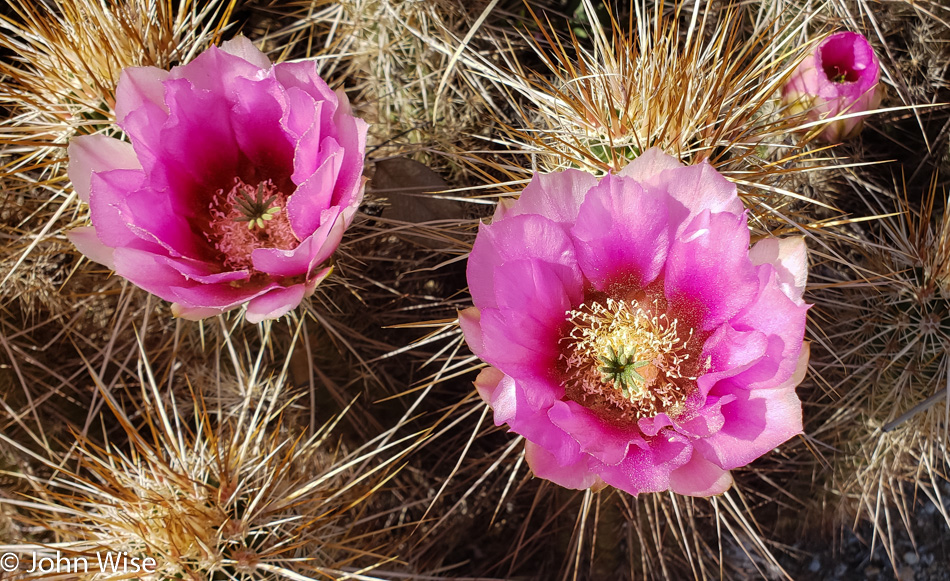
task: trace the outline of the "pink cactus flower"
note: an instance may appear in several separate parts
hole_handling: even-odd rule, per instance
[[[67,235],[85,256],[110,268],[139,287],[172,302],[175,315],[197,320],[247,304],[246,319],[251,322],[279,317],[297,306],[331,270],[326,261],[338,246],[362,199],[366,122],[353,116],[344,93],[331,91],[317,73],[315,62],[273,64],[243,36],[211,48],[187,64],[167,71],[150,66],[123,70],[116,92],[116,121],[132,143],[100,135],[78,137],[69,142],[69,175],[79,197],[90,205],[92,226],[74,229]]]
[[[599,179],[578,170],[535,176],[517,201],[500,204],[491,225],[481,225],[468,262],[467,277],[475,306],[459,313],[460,326],[472,351],[489,365],[474,381],[479,394],[493,409],[495,422],[525,437],[527,461],[535,475],[573,489],[609,484],[632,494],[670,490],[684,495],[707,496],[724,492],[731,484],[730,470],[745,465],[802,431],[802,406],[795,392],[807,369],[808,349],[803,343],[807,306],[802,300],[807,268],[803,238],[765,238],[751,247],[746,215],[734,185],[705,163],[689,166],[653,148],[616,174]]]
[[[880,103],[882,95],[880,64],[872,48],[866,38],[857,33],[845,31],[830,35],[818,45],[814,52],[805,58],[792,74],[783,89],[783,103],[790,107],[789,111],[793,114],[807,111],[808,121],[816,121],[876,109]],[[862,130],[864,116],[833,120],[822,131],[818,138],[828,143],[835,143],[855,136]]]

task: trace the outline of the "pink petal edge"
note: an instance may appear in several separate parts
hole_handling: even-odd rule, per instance
[[[115,270],[114,257],[114,249],[103,244],[99,239],[94,227],[89,226],[87,227],[79,227],[66,232],[66,236],[86,258],[103,265],[112,270]]]
[[[801,299],[807,283],[807,248],[803,236],[784,238],[765,238],[753,245],[749,252],[749,257],[753,265],[770,264],[776,269],[782,290],[789,298],[798,304],[802,303]]]
[[[225,52],[243,59],[248,62],[262,69],[270,69],[272,66],[271,60],[247,38],[242,33],[221,44],[220,49]]]
[[[91,181],[93,172],[102,172],[118,169],[142,169],[131,144],[100,134],[81,136],[71,139],[66,151],[69,159],[67,173],[79,198],[84,202],[88,203],[90,199]]]
[[[116,89],[116,122],[121,126],[131,112],[139,109],[148,104],[156,107],[167,114],[168,110],[164,99],[165,91],[163,83],[169,78],[169,72],[156,67],[148,66],[144,67],[129,67],[122,70]]]
[[[602,484],[601,479],[588,467],[586,458],[583,458],[574,465],[563,466],[558,463],[556,457],[543,448],[526,439],[525,444],[525,457],[528,464],[535,476],[551,481],[566,488],[579,490],[588,488]]]

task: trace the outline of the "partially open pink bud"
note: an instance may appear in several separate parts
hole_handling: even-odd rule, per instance
[[[881,101],[880,63],[866,38],[854,32],[846,31],[833,34],[820,43],[812,54],[806,57],[792,74],[783,89],[783,104],[789,107],[792,114],[806,111],[810,122],[876,109]],[[864,115],[830,121],[818,138],[829,143],[835,143],[854,137],[862,130]]]

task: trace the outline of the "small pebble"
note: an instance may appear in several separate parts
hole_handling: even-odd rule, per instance
[[[915,552],[909,551],[904,554],[903,558],[906,564],[912,566],[917,564],[920,560],[918,555]]]
[[[848,566],[843,563],[839,563],[836,567],[834,572],[835,577],[840,578],[846,574],[848,570]]]
[[[879,578],[881,571],[880,567],[873,566],[869,566],[864,569],[865,578],[869,580],[875,580]]]
[[[908,566],[904,566],[899,569],[898,573],[898,577],[899,581],[915,581],[915,575],[914,570]]]
[[[809,571],[813,573],[818,572],[821,568],[821,562],[819,558],[815,557],[812,560],[809,565]]]

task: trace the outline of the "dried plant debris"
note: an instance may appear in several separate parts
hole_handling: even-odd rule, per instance
[[[386,505],[375,500],[411,438],[374,438],[349,451],[331,436],[339,417],[309,434],[284,423],[285,409],[295,402],[281,394],[279,380],[263,390],[262,397],[245,399],[244,405],[229,416],[212,415],[199,395],[192,392],[192,413],[186,419],[170,406],[149,365],[139,364],[143,382],[140,403],[128,410],[97,381],[110,412],[121,429],[99,441],[79,434],[77,445],[63,458],[34,452],[0,433],[6,445],[38,462],[49,476],[20,475],[35,491],[9,504],[25,508],[23,518],[47,530],[45,542],[4,547],[40,560],[61,557],[80,567],[73,579],[119,579],[140,572],[185,579],[302,579],[334,577],[357,571],[369,576],[372,570],[390,563],[391,558],[375,551],[396,539],[398,531],[384,525]],[[24,568],[25,578],[44,578]]]

